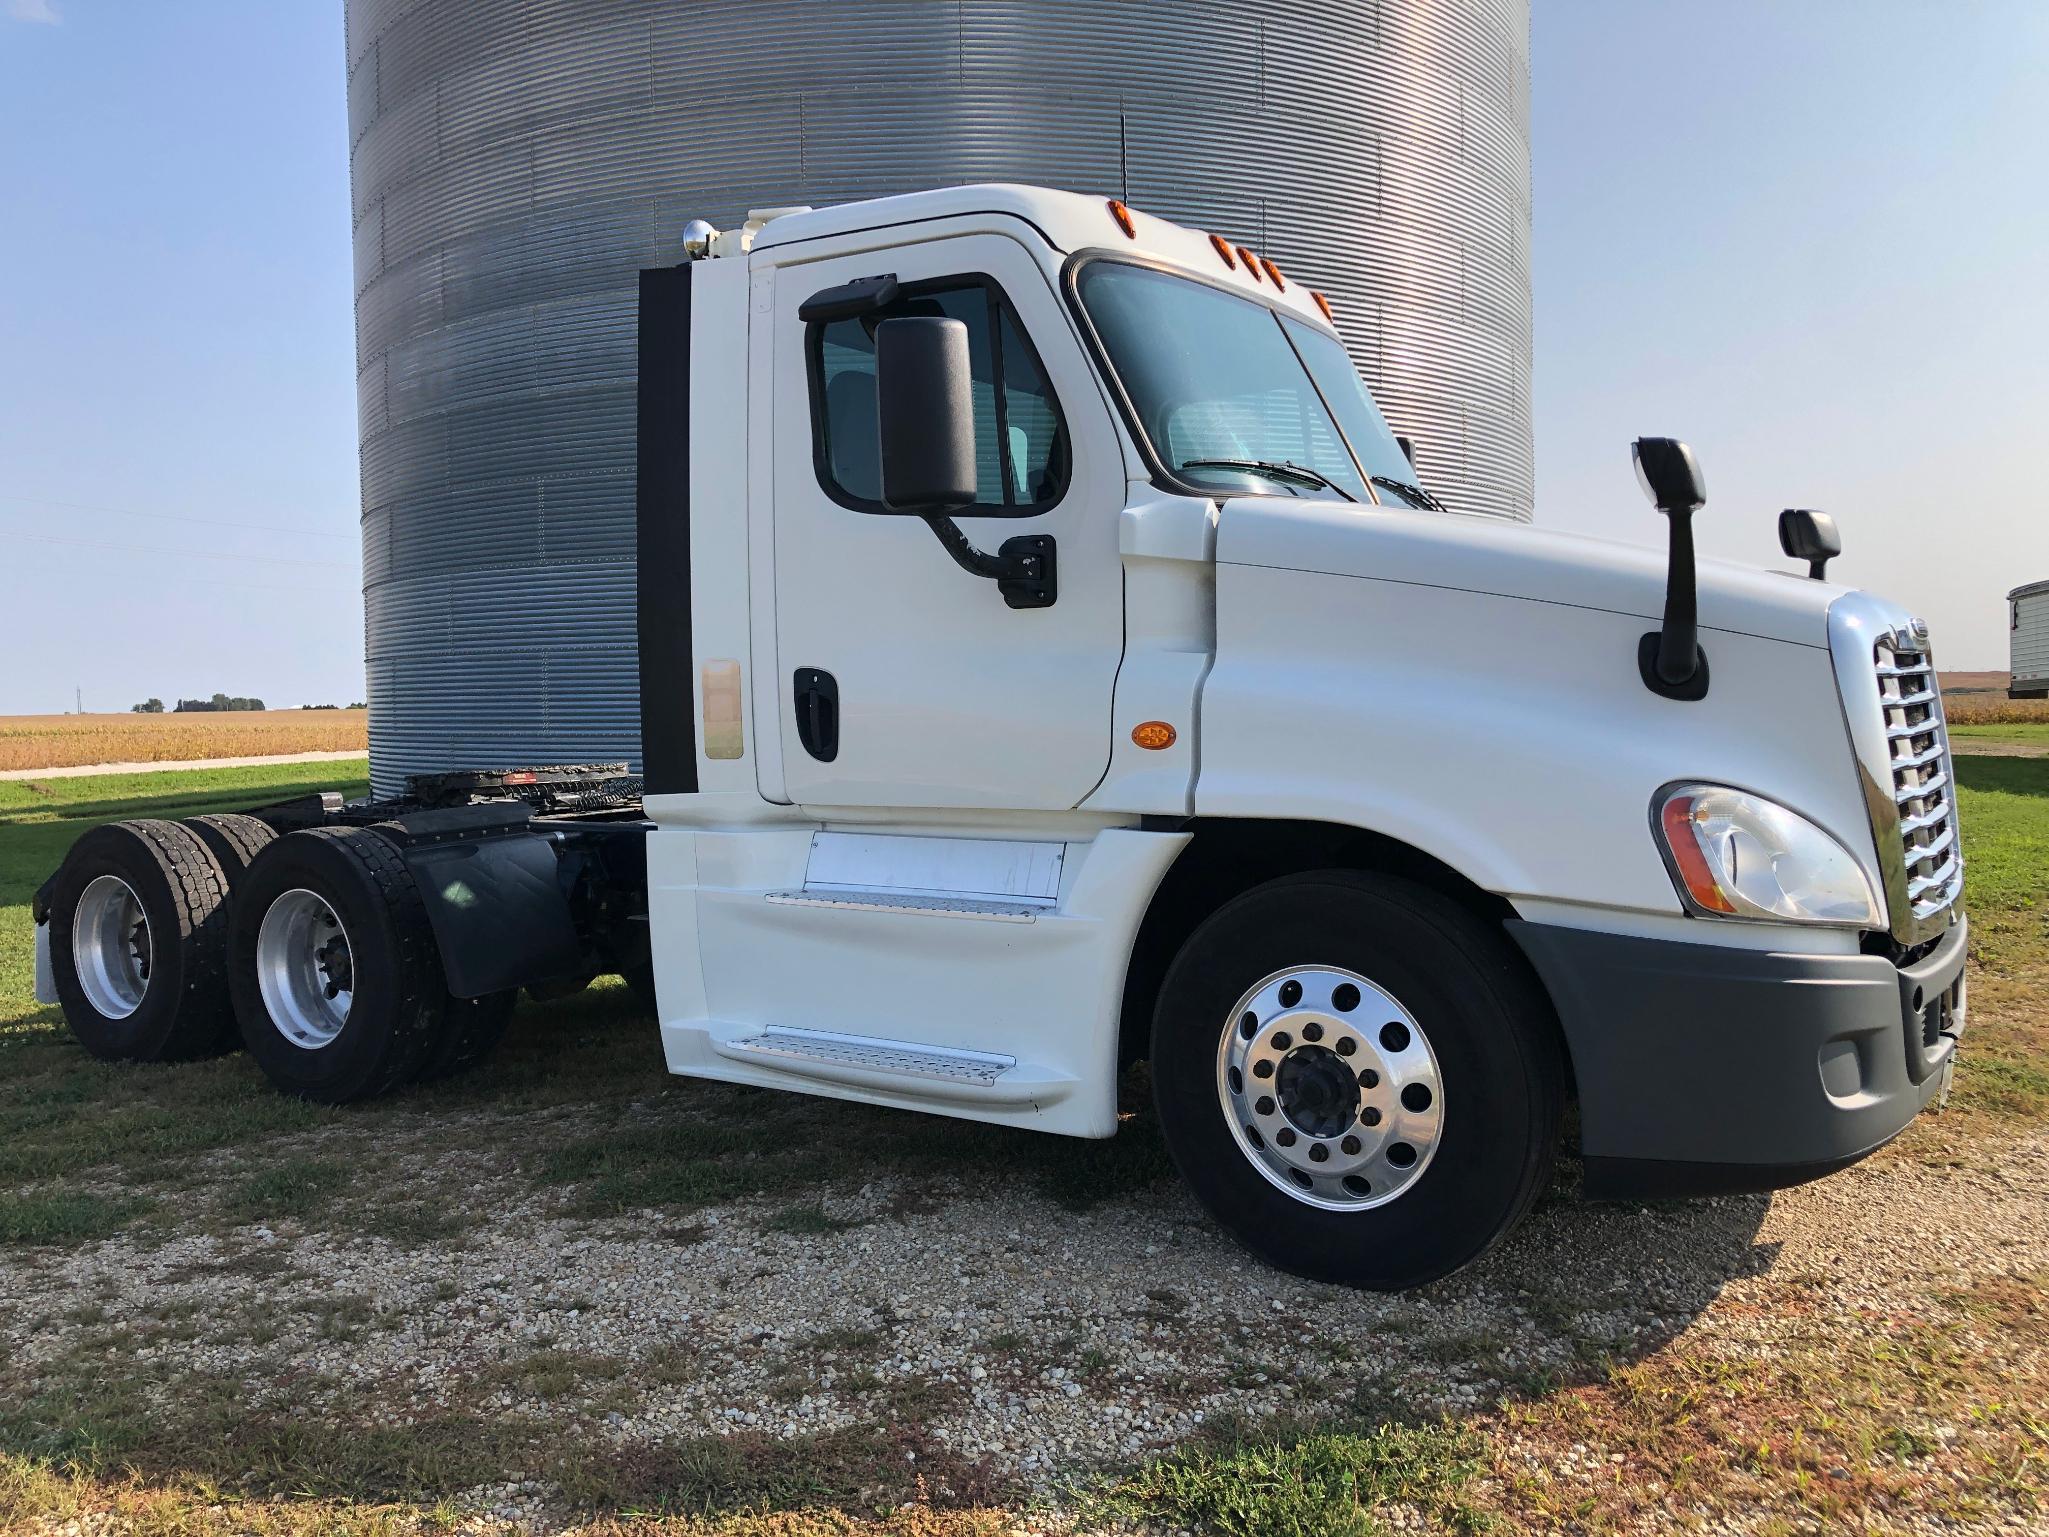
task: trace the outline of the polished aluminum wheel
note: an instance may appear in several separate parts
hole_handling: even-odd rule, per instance
[[[353,994],[353,956],[345,928],[328,902],[314,892],[300,888],[282,893],[265,913],[259,931],[256,950],[257,980],[268,1014],[281,1035],[303,1049],[316,1050],[333,1042],[347,1021]]]
[[[1240,1150],[1269,1182],[1304,1204],[1340,1211],[1378,1207],[1398,1198],[1422,1176],[1441,1139],[1444,1111],[1438,1064],[1423,1030],[1399,1001],[1359,974],[1335,967],[1305,966],[1273,973],[1244,994],[1224,1024],[1217,1057],[1217,1092]]]
[[[153,959],[153,944],[149,923],[132,888],[116,876],[102,875],[88,883],[73,915],[72,948],[75,972],[88,1001],[101,1016],[116,1020],[131,1015],[140,1005],[147,990]]]

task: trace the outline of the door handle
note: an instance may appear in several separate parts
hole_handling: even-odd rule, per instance
[[[839,692],[835,676],[821,669],[806,667],[795,669],[793,695],[797,731],[802,745],[815,760],[828,763],[836,760],[839,738]]]

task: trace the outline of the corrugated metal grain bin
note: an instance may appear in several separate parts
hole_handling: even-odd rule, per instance
[[[1251,244],[1333,299],[1356,356],[1397,429],[1416,438],[1431,486],[1456,507],[1527,519],[1532,499],[1527,0],[1193,0],[1168,6],[1135,0],[636,0],[348,0],[347,26],[372,774],[381,792],[415,769],[638,756],[633,583],[634,273],[680,259],[679,233],[693,215],[730,226],[750,207],[841,201],[973,180],[1021,180],[1105,195]]]

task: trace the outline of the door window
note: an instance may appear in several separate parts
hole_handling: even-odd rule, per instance
[[[822,486],[835,501],[860,511],[883,512],[875,380],[875,329],[883,320],[900,316],[944,317],[961,321],[967,328],[973,381],[978,492],[974,506],[1018,516],[1045,511],[1055,505],[1067,489],[1069,466],[1066,428],[1040,362],[1007,300],[990,280],[977,277],[908,286],[892,305],[862,317],[811,324],[808,339],[816,466]]]

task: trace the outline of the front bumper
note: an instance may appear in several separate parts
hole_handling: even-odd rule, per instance
[[[1963,1021],[1967,925],[1961,914],[1931,953],[1906,969],[1878,956],[1830,956],[1750,951],[1511,921],[1508,926],[1550,992],[1566,1037],[1577,1087],[1587,1194],[1604,1197],[1658,1197],[1775,1189],[1824,1176],[1862,1158],[1898,1134],[1941,1090]]]

